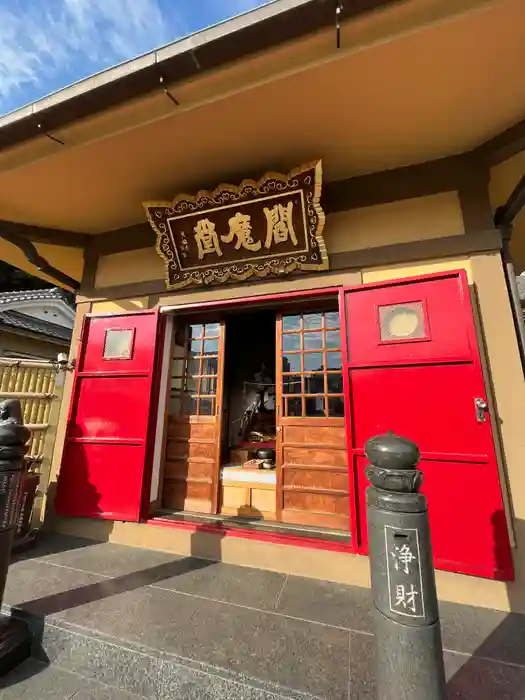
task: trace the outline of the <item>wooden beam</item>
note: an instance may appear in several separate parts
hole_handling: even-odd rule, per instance
[[[462,154],[435,160],[350,178],[325,184],[322,197],[322,204],[326,213],[330,213],[387,203],[458,190],[467,183],[472,173],[472,154]]]
[[[83,251],[83,271],[81,283],[81,288],[90,288],[95,286],[96,273],[98,264],[99,256],[93,237],[91,237]]]
[[[494,166],[512,157],[518,153],[525,150],[525,118],[504,131],[500,133],[474,149],[471,153],[478,157],[489,166]]]
[[[468,234],[368,248],[360,250],[336,253],[329,256],[331,272],[350,270],[359,270],[363,268],[412,262],[465,255],[482,252],[497,251],[501,249],[501,234],[496,228],[483,231],[479,231],[474,234]],[[168,293],[164,278],[147,281],[100,288],[82,286],[77,301],[90,301],[160,295]],[[195,287],[196,292],[206,287]],[[266,281],[262,280],[258,283],[263,286]],[[267,282],[276,282],[274,277]]]
[[[476,233],[480,231],[484,231],[494,227],[494,216],[490,200],[489,188],[490,174],[489,168],[482,164],[477,167],[473,167],[469,179],[459,187],[458,192],[462,214],[465,233]]]
[[[35,243],[43,243],[75,248],[85,248],[90,237],[90,235],[76,232],[53,229],[9,221],[4,221],[0,220],[0,230],[6,233],[25,237],[26,239]]]
[[[105,255],[132,250],[154,247],[156,244],[156,235],[148,221],[145,221],[138,224],[106,232],[93,237],[93,243],[98,255]]]
[[[49,264],[44,257],[40,255],[34,244],[23,236],[3,230],[0,226],[0,237],[20,249],[23,253],[28,261],[32,264],[40,271],[58,282],[62,285],[74,290],[78,290],[80,286],[79,282],[57,268]]]

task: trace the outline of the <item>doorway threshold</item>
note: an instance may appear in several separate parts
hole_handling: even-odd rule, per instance
[[[351,536],[349,532],[341,531],[332,529],[267,521],[256,518],[233,516],[202,514],[171,510],[160,510],[154,514],[153,519],[156,523],[197,525],[214,527],[223,529],[247,531],[257,534],[266,534],[294,538],[303,538],[310,541],[315,540],[320,542],[341,544],[348,548],[351,544]]]

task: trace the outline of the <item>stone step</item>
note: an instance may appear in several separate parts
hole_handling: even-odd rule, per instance
[[[32,656],[37,661],[77,675],[89,681],[96,681],[116,690],[127,692],[142,698],[158,700],[225,700],[278,700],[282,699],[307,700],[317,700],[318,696],[312,695],[221,668],[132,643],[128,640],[114,638],[96,631],[54,620],[50,621],[4,605],[2,611],[25,621],[31,626],[34,640]]]

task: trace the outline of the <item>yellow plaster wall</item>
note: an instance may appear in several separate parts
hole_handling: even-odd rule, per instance
[[[163,262],[153,246],[148,248],[123,252],[100,257],[98,262],[95,280],[95,288],[101,288],[164,278],[164,267]]]
[[[130,311],[139,311],[137,310],[148,308],[148,304],[149,300],[147,296],[143,297],[140,297],[128,299],[120,299],[113,301],[94,302],[91,309],[92,313],[118,313]]]
[[[457,193],[451,192],[386,204],[362,208],[331,214],[326,217],[324,236],[329,255],[342,252],[420,240],[459,235],[465,233],[459,200]],[[95,282],[95,288],[101,288],[160,279],[164,276],[163,262],[153,247],[151,248],[125,252],[100,257]]]
[[[379,282],[394,279],[398,279],[435,273],[461,269],[465,270],[470,283],[472,280],[472,274],[470,260],[468,257],[457,257],[455,258],[438,259],[430,262],[417,262],[409,264],[403,264],[381,267],[370,268],[363,270],[363,283]]]
[[[408,242],[452,236],[465,234],[458,193],[451,192],[335,213],[327,216],[324,235],[329,254]]]

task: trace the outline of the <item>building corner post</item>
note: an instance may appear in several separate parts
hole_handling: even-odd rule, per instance
[[[366,475],[370,483],[366,493],[367,520],[377,654],[378,700],[446,700],[446,687],[442,643],[426,499],[419,491],[423,478],[422,472],[417,468],[421,454],[415,443],[389,432],[372,438],[366,443],[365,452],[370,463],[366,468]]]

